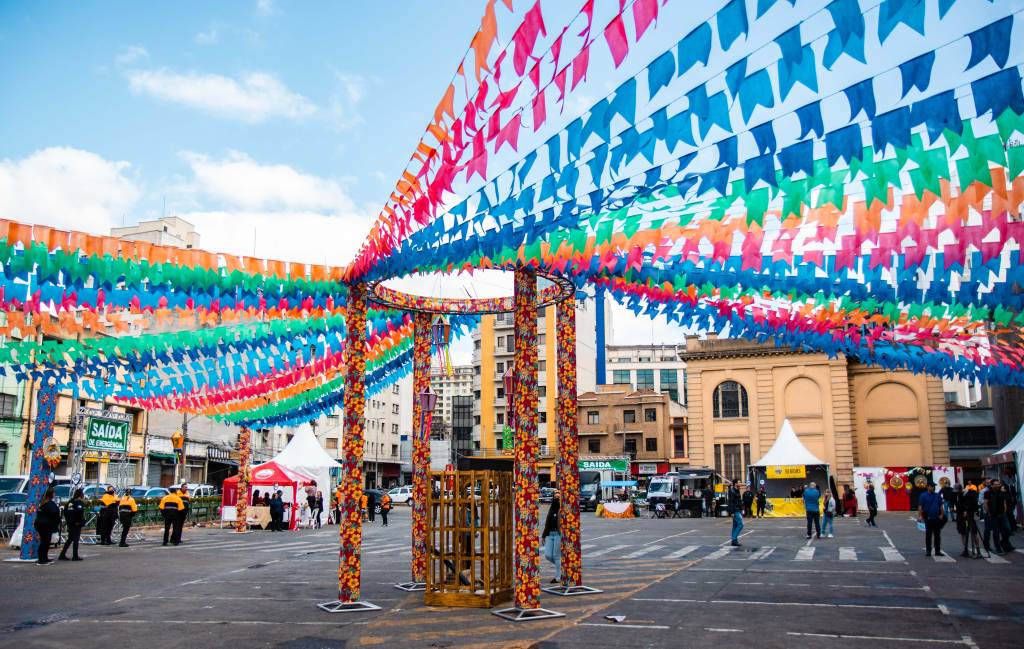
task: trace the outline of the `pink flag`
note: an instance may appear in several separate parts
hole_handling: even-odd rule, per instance
[[[500,131],[495,144],[495,152],[497,153],[505,141],[512,146],[513,150],[517,150],[518,142],[518,137],[521,125],[521,113],[517,113]]]
[[[532,54],[539,34],[546,34],[540,6],[540,0],[537,0],[534,5],[526,14],[522,23],[513,36],[515,47],[513,58],[514,69],[518,75],[522,76],[525,70],[527,61]]]
[[[585,78],[589,64],[589,43],[574,57],[572,64],[573,78],[570,90],[574,90],[581,81]]]
[[[620,65],[628,53],[628,42],[623,21],[621,15],[618,15],[607,25],[604,31],[604,35],[609,47],[616,68]]]
[[[535,132],[540,129],[546,120],[546,106],[545,93],[540,91],[533,99],[533,129]]]
[[[636,41],[639,41],[651,23],[657,19],[658,13],[658,5],[657,0],[635,0],[633,7],[633,14],[636,31]]]

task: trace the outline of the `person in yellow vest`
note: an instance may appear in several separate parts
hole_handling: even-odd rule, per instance
[[[178,545],[179,541],[173,540],[172,531],[172,527],[177,528],[177,522],[179,519],[179,514],[184,508],[184,504],[178,492],[178,487],[173,487],[170,493],[162,498],[159,503],[158,507],[164,519],[164,528],[163,541],[162,545],[166,546],[170,537],[174,545]]]
[[[132,496],[130,488],[126,488],[118,504],[118,514],[121,525],[121,535],[119,547],[129,547],[126,541],[135,514],[138,510],[136,502]]]
[[[113,545],[111,536],[117,515],[119,500],[116,495],[113,487],[109,486],[101,498],[101,508],[97,517],[97,533],[100,545]]]
[[[342,492],[340,484],[335,491],[334,508],[334,523],[340,525],[341,516],[340,513]]]
[[[387,492],[384,492],[381,498],[381,503],[380,503],[383,526],[388,526],[388,514],[392,508],[392,500],[390,496]]]
[[[191,498],[188,489],[187,483],[182,483],[180,490],[180,496],[184,505],[184,506],[179,515],[179,520],[175,530],[176,539],[178,543],[182,543],[182,530],[191,509]]]
[[[364,492],[361,497],[361,507],[362,519],[365,523],[368,519],[368,495]]]

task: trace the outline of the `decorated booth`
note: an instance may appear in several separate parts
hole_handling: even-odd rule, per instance
[[[1024,520],[1024,509],[1021,502],[1021,487],[1024,483],[1024,425],[1013,438],[993,455],[982,459],[982,463],[985,468],[986,477],[993,478],[998,478],[1006,483],[1017,496],[1015,515],[1018,521]]]
[[[801,443],[788,419],[785,419],[775,443],[762,458],[750,466],[751,486],[756,491],[764,487],[767,498],[765,517],[802,517],[805,513],[801,490],[811,482],[815,482],[821,491],[829,486],[829,465],[815,456]]]
[[[264,528],[269,520],[269,512],[263,511],[263,506],[250,506],[253,490],[258,489],[263,493],[268,486],[274,492],[280,490],[285,504],[285,519],[288,523],[288,529],[292,530],[296,528],[299,508],[295,506],[305,495],[304,489],[315,481],[313,477],[283,466],[275,460],[251,467],[248,489],[244,492],[248,521],[258,522]],[[243,495],[239,491],[239,476],[232,476],[223,482],[222,519],[226,521],[235,521],[239,498]]]

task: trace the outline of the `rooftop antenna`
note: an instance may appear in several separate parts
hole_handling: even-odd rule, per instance
[[[162,210],[162,218],[166,218],[166,196],[165,194],[162,198],[163,205]]]

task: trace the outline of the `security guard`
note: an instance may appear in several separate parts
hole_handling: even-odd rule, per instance
[[[179,514],[179,521],[177,526],[175,529],[176,539],[179,544],[182,540],[181,537],[183,528],[191,509],[191,497],[188,491],[188,484],[183,482],[180,489],[180,496],[184,505],[184,507]]]
[[[184,508],[184,504],[179,494],[177,487],[172,487],[171,492],[160,500],[158,507],[164,519],[164,528],[163,541],[162,545],[167,546],[169,537],[174,545],[178,545],[178,536],[177,532],[181,530],[178,525],[179,514]],[[171,535],[172,527],[175,529],[175,534]]]
[[[67,553],[69,546],[73,551],[72,561],[81,561],[79,554],[79,545],[81,532],[85,522],[85,506],[83,500],[83,490],[79,488],[74,491],[72,499],[67,502],[64,509],[64,515],[68,530],[68,537],[58,558],[60,560],[68,560]]]
[[[113,545],[111,536],[117,516],[118,506],[119,501],[112,486],[108,486],[105,493],[101,498],[101,508],[97,518],[97,534],[99,537],[101,545]]]
[[[118,515],[122,527],[119,547],[129,547],[126,540],[133,521],[134,516],[138,509],[136,502],[131,494],[131,488],[126,488],[120,500],[118,506]]]

